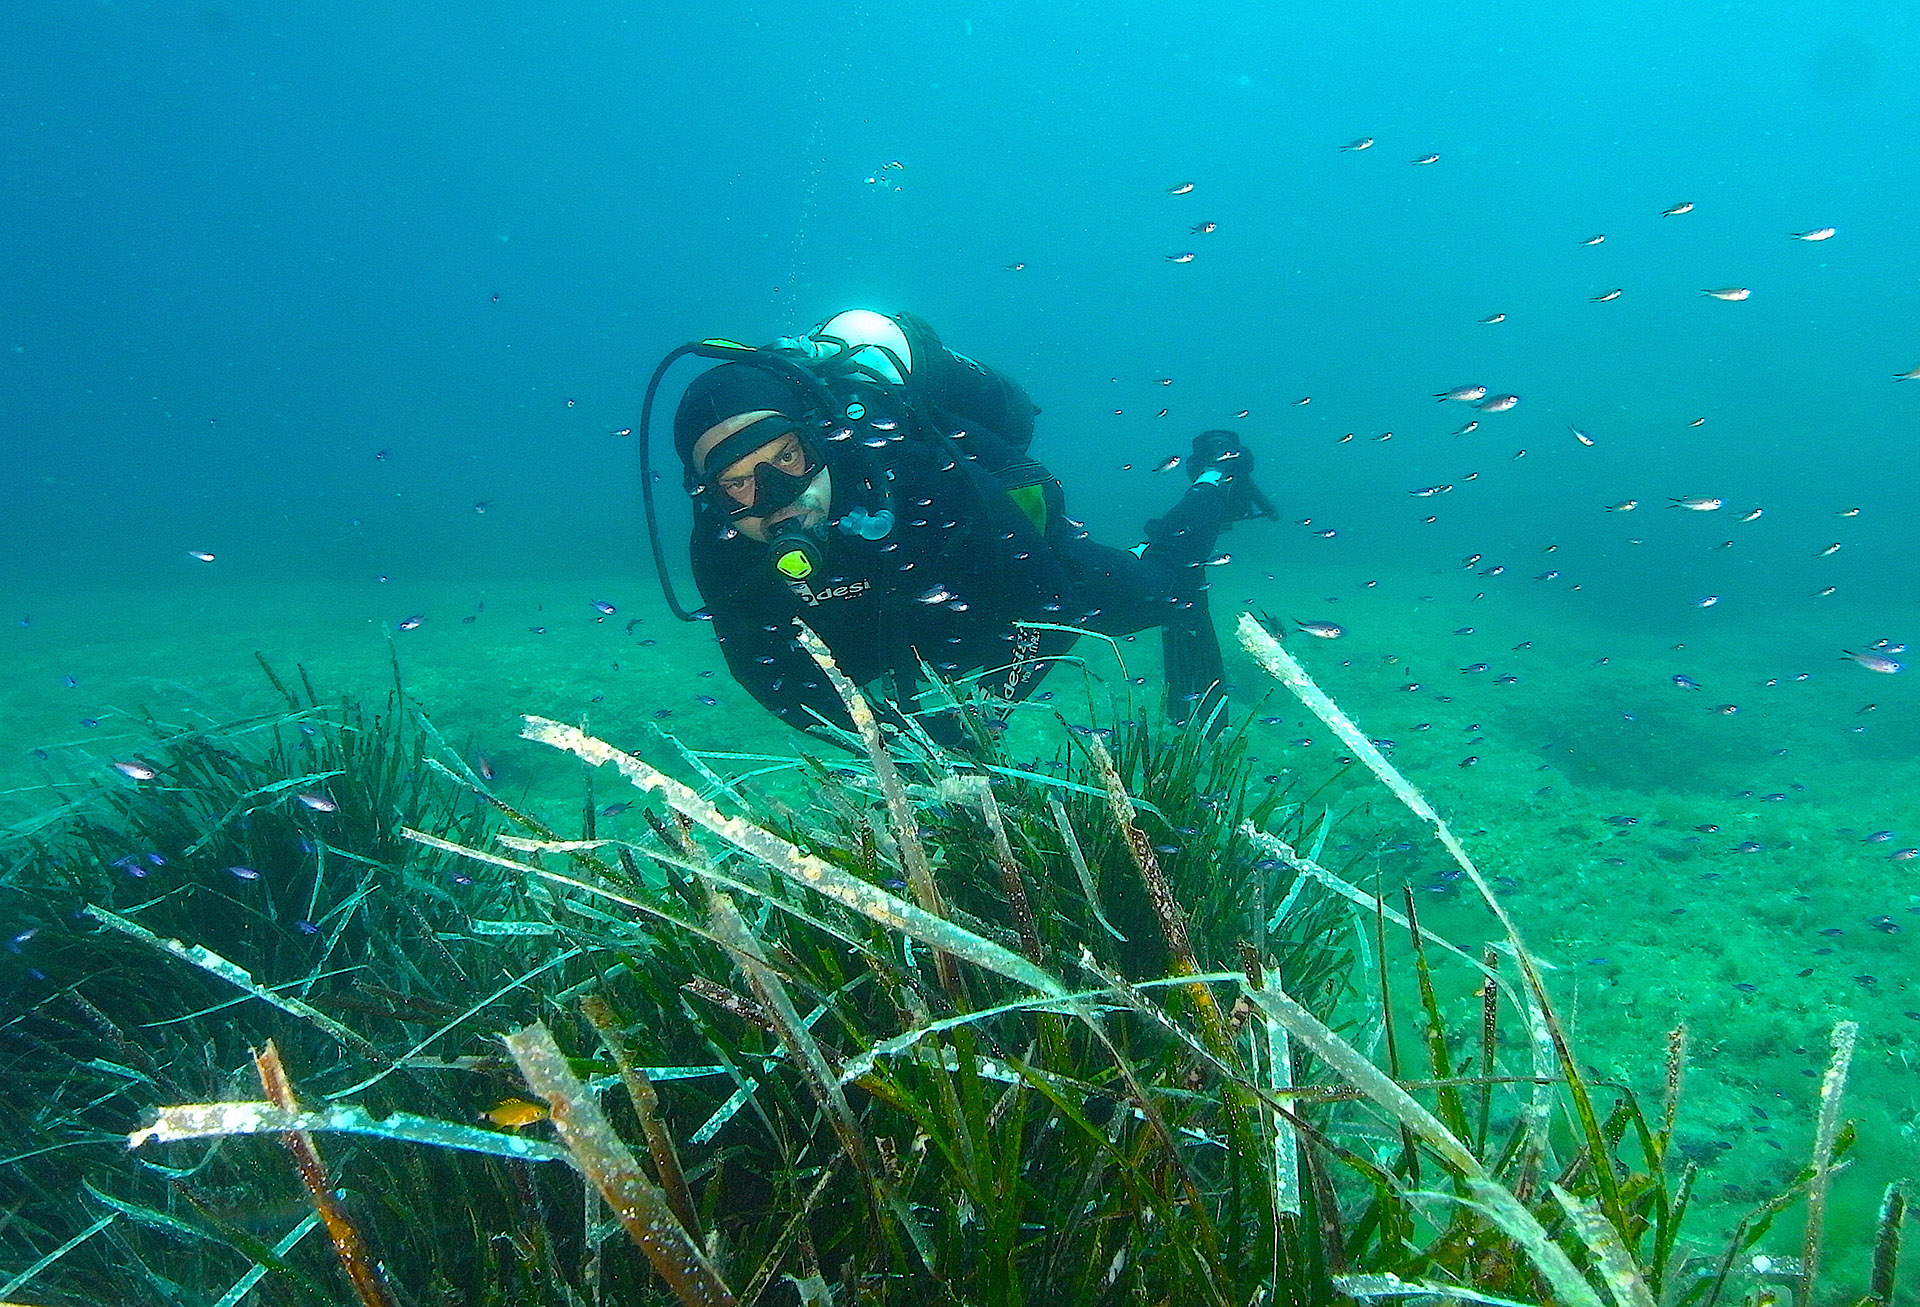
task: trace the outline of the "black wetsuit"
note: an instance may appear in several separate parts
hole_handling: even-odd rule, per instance
[[[796,727],[849,722],[840,700],[794,637],[797,617],[820,635],[849,679],[862,686],[891,677],[886,693],[909,710],[922,662],[946,680],[987,669],[984,685],[1007,698],[1023,697],[1072,637],[1020,630],[1015,621],[1050,623],[1117,635],[1157,626],[1171,628],[1169,707],[1200,702],[1219,678],[1219,651],[1204,598],[1204,563],[1232,512],[1224,487],[1196,483],[1167,516],[1149,524],[1144,556],[1096,543],[1064,514],[1057,484],[1024,455],[1035,409],[1020,387],[990,369],[949,353],[927,334],[915,342],[914,376],[894,404],[869,391],[863,417],[822,440],[833,488],[828,523],[821,529],[820,566],[805,581],[790,581],[774,571],[765,546],[703,514],[691,540],[694,575],[731,673],[760,703]],[[877,540],[856,533],[862,514],[892,513],[891,530]],[[1021,505],[1005,485],[1035,482]]]

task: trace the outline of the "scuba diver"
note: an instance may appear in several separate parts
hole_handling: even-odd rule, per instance
[[[669,366],[690,353],[719,363],[691,380],[674,415],[674,442],[695,509],[690,560],[704,609],[688,613],[673,593],[653,511],[651,470],[642,468],[653,555],[669,605],[682,619],[710,619],[731,674],[761,704],[796,728],[851,724],[841,700],[796,639],[796,617],[818,633],[844,673],[874,699],[914,716],[940,744],[964,746],[980,721],[967,722],[946,694],[919,704],[923,668],[950,683],[980,672],[980,687],[1004,703],[1025,698],[1081,629],[1116,636],[1158,626],[1164,632],[1169,716],[1207,719],[1221,700],[1222,655],[1206,601],[1206,568],[1220,532],[1241,518],[1278,514],[1251,480],[1252,457],[1231,430],[1196,436],[1186,467],[1192,484],[1167,514],[1146,524],[1146,542],[1130,551],[1098,544],[1066,513],[1061,485],[1029,452],[1037,407],[1012,379],[945,347],[930,326],[913,316],[852,309],[804,335],[757,348],[716,340],[683,346],[663,359],[647,391],[640,434],[644,465],[654,396]]]

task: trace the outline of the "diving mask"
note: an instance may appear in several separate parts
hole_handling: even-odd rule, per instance
[[[817,459],[809,458],[803,471],[791,474],[770,461],[757,464],[752,475],[753,494],[750,503],[732,506],[729,515],[735,521],[747,518],[763,518],[796,504],[814,486],[824,468],[824,463]]]
[[[723,439],[705,458],[706,466],[721,469],[704,490],[718,490],[718,499],[732,520],[763,518],[795,504],[816,483],[826,464],[817,443],[804,428],[777,414],[770,414]],[[757,460],[739,472],[734,469],[758,456]]]

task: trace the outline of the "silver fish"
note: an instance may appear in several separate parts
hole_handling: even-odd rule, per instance
[[[1843,649],[1843,655],[1869,671],[1887,674],[1894,674],[1903,670],[1903,664],[1890,657],[1869,651],[1857,652]]]

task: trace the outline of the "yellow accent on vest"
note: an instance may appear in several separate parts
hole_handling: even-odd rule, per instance
[[[782,553],[775,559],[774,566],[783,575],[793,580],[806,580],[811,574],[813,570],[804,550],[793,549]]]
[[[1039,532],[1046,532],[1047,512],[1043,485],[1032,485],[1009,488],[1006,492]]]

